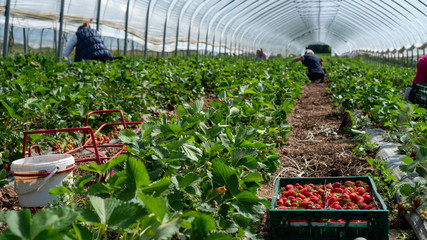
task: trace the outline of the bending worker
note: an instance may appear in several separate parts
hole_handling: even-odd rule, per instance
[[[417,69],[416,74],[412,82],[412,87],[411,91],[409,95],[409,101],[412,101],[410,102],[415,103],[415,99],[416,93],[415,85],[421,84],[423,85],[427,84],[427,54],[420,58],[417,64]]]
[[[84,59],[91,60],[99,60],[104,62],[108,60],[112,60],[113,57],[107,48],[104,44],[100,35],[95,29],[91,29],[89,23],[86,22],[79,26],[77,32],[70,38],[65,47],[63,51],[63,57],[67,58],[67,62],[71,62],[69,56],[73,50],[74,47],[76,47],[74,62],[78,62]]]
[[[301,61],[308,69],[307,77],[312,81],[310,82],[315,83],[324,82],[325,73],[324,72],[320,62],[320,58],[316,55],[314,53],[311,49],[307,49],[304,55],[292,59],[292,61],[296,62]]]

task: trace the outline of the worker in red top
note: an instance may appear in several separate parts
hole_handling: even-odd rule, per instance
[[[415,89],[415,85],[420,84],[427,84],[427,55],[425,55],[421,57],[417,64],[417,71],[415,76],[412,82],[413,84],[413,88],[409,96],[409,101],[414,102],[416,93]]]

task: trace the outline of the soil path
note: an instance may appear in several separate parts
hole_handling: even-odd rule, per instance
[[[352,152],[355,143],[351,141],[350,137],[344,134],[339,131],[340,127],[343,122],[343,115],[339,113],[333,107],[333,103],[329,100],[332,94],[327,89],[327,83],[305,84],[300,100],[296,100],[296,104],[288,118],[288,122],[292,125],[292,131],[285,146],[276,149],[277,154],[280,156],[281,165],[272,177],[272,181],[263,185],[258,192],[259,195],[270,199],[274,192],[273,180],[279,177],[322,177],[345,176],[363,176],[372,169],[365,159],[356,157]],[[344,119],[344,125],[347,125],[346,119]]]
[[[292,131],[285,146],[276,149],[276,153],[280,156],[281,165],[276,172],[272,174],[271,181],[262,185],[258,190],[258,195],[266,198],[270,200],[274,193],[274,183],[276,178],[285,177],[322,177],[345,176],[364,176],[373,169],[367,162],[366,157],[358,157],[353,154],[353,149],[356,143],[351,141],[351,137],[343,132],[341,127],[351,125],[351,119],[346,115],[339,113],[337,109],[333,109],[334,104],[330,101],[331,93],[327,88],[327,83],[305,84],[300,100],[296,100],[296,104],[288,118],[288,122],[292,125]],[[406,236],[413,235],[409,226],[403,218],[395,215],[397,214],[390,214],[390,232],[389,239],[400,239],[402,232],[406,232]],[[266,239],[270,239],[268,224],[268,213],[261,216],[261,222],[258,226],[259,233]],[[388,202],[388,208],[394,204],[393,202]],[[373,157],[375,153],[371,153],[369,157]]]

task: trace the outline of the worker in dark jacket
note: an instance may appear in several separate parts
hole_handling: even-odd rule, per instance
[[[71,62],[69,57],[75,46],[76,48],[74,61],[78,62],[84,59],[91,60],[100,60],[104,62],[108,60],[112,60],[113,58],[111,54],[107,48],[104,44],[100,35],[95,29],[91,29],[89,23],[85,22],[80,26],[77,31],[70,39],[67,43],[63,51],[63,57],[67,58],[67,62]]]
[[[295,62],[300,61],[308,68],[308,72],[307,75],[310,80],[315,83],[324,82],[325,73],[322,67],[320,62],[320,58],[316,55],[314,53],[311,49],[307,49],[304,55],[291,59]]]

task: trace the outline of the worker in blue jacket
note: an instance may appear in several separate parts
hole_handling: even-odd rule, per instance
[[[107,48],[104,44],[100,35],[96,30],[91,28],[89,23],[85,22],[80,26],[77,31],[70,39],[67,43],[63,51],[63,57],[67,58],[67,62],[71,62],[69,57],[75,46],[76,48],[74,61],[77,62],[84,60],[82,59],[91,60],[99,60],[104,62],[108,60],[112,60],[113,57]]]
[[[316,55],[314,53],[311,49],[306,49],[305,54],[302,56],[297,57],[292,59],[292,61],[296,62],[301,61],[308,69],[307,77],[314,83],[324,82],[325,73],[322,67],[320,60],[320,58]]]

